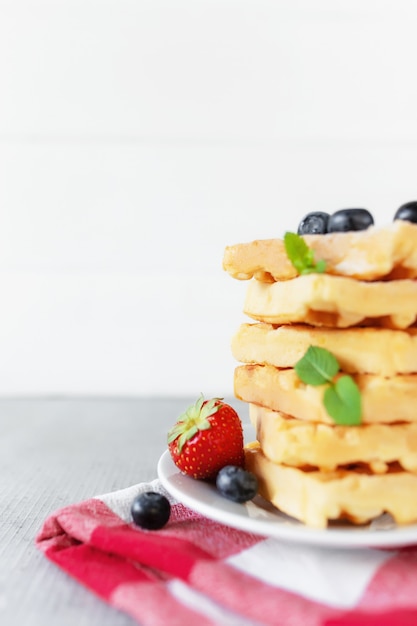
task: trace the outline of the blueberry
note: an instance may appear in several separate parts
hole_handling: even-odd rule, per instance
[[[169,520],[171,508],[168,499],[163,495],[156,492],[149,491],[139,494],[134,500],[131,506],[131,512],[134,523],[143,528],[150,530],[156,530],[162,528]]]
[[[222,468],[219,472],[216,479],[216,485],[221,495],[233,501],[241,503],[253,499],[257,493],[258,489],[258,482],[256,476],[240,467],[229,465]]]
[[[329,216],[328,227],[328,232],[337,232],[358,231],[367,229],[367,228],[375,223],[371,214],[368,210],[360,208],[352,208],[350,209],[345,209],[339,210]]]
[[[301,221],[298,227],[297,234],[301,235],[310,234],[323,234],[327,232],[327,227],[328,223],[329,215],[328,213],[322,212],[316,211],[318,212],[311,212],[305,215]]]
[[[408,221],[413,223],[417,223],[417,201],[411,201],[399,207],[394,216],[394,220],[401,220]]]

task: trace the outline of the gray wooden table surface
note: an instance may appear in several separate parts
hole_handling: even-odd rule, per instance
[[[6,626],[133,626],[135,622],[128,616],[111,608],[52,564],[35,548],[34,539],[46,517],[60,507],[98,495],[156,478],[157,461],[166,448],[166,432],[176,418],[193,400],[185,398],[137,399],[98,398],[40,399],[0,399],[0,625]],[[238,401],[231,401],[240,413],[245,408]]]

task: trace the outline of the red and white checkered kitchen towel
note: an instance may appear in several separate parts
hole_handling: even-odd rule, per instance
[[[171,498],[172,510],[170,521],[163,529],[156,531],[141,530],[131,523],[130,508],[132,500],[142,491],[151,490],[166,493],[157,480],[95,498],[60,510],[47,519],[37,538],[37,544],[47,557],[110,604],[129,614],[144,626],[274,625],[287,626],[417,626],[417,547],[395,550],[363,549],[334,549],[294,544],[233,529],[202,517]]]

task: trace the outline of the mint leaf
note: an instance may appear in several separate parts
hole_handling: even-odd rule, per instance
[[[347,375],[343,375],[334,383],[325,390],[323,399],[326,410],[337,424],[346,425],[357,425],[361,423],[361,398],[359,389],[353,379]]]
[[[353,378],[347,374],[333,380],[340,369],[339,363],[332,353],[325,349],[317,346],[310,346],[305,354],[294,366],[295,372],[301,381],[312,386],[328,385],[324,392],[323,401],[326,411],[335,423],[345,425],[356,425],[361,423],[361,412],[362,412],[360,391]]]
[[[306,243],[302,237],[295,233],[290,232],[286,232],[284,236],[284,246],[288,257],[290,261],[299,274],[320,273],[325,272],[326,264],[324,260],[320,260],[316,263],[314,259],[314,251],[308,247]]]
[[[300,272],[306,267],[311,266],[314,261],[314,257],[312,252],[308,247],[304,240],[297,234],[290,232],[286,232],[284,236],[284,244],[287,255],[289,259],[297,270]]]
[[[304,274],[311,273],[325,273],[326,267],[326,261],[322,259],[321,259],[315,263],[314,267],[305,269],[302,273]]]
[[[337,359],[327,350],[323,348],[315,346],[310,346],[303,357],[295,364],[294,368],[298,376],[302,382],[315,386],[321,385],[331,381],[338,372],[340,368]]]

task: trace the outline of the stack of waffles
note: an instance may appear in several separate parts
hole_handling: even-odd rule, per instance
[[[260,240],[226,247],[223,267],[233,278],[249,281],[243,312],[255,322],[242,324],[232,340],[232,353],[240,364],[235,368],[234,384],[236,397],[249,404],[249,414],[256,431],[256,440],[245,448],[247,468],[258,476],[261,495],[283,512],[313,527],[324,528],[330,520],[346,519],[355,524],[367,523],[387,511],[399,525],[417,520],[417,224],[397,220],[385,227],[370,226],[367,230],[302,236],[317,261],[325,261],[325,272],[299,275],[289,259],[282,239]],[[361,393],[360,425],[338,425],[327,412],[323,400],[325,385],[313,386],[301,382],[294,367],[311,345],[324,348],[337,358],[342,374],[350,375]]]

